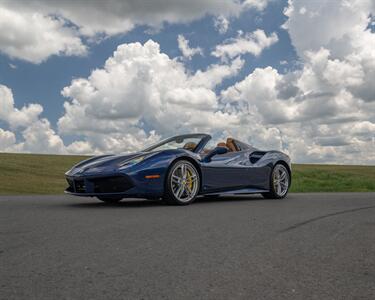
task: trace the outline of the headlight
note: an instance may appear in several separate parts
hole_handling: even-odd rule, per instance
[[[144,160],[147,156],[142,156],[132,159],[129,160],[121,163],[120,162],[119,167],[129,167],[139,163]]]

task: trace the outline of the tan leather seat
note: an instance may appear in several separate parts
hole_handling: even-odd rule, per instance
[[[194,151],[195,147],[196,149],[197,144],[193,142],[187,142],[183,147],[183,149],[190,150],[190,151]]]
[[[229,150],[233,152],[239,151],[238,150],[238,149],[233,139],[234,138],[227,138],[226,145]]]
[[[219,142],[217,145],[217,147],[227,147],[226,143],[224,142]]]

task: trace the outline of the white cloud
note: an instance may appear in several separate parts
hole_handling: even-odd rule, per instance
[[[79,155],[83,155],[96,153],[93,151],[91,144],[86,141],[74,141],[74,142],[67,146],[66,148],[68,153]]]
[[[66,114],[59,120],[59,129],[62,134],[76,134],[84,136],[84,141],[77,142],[68,147],[69,152],[81,153],[80,147],[94,153],[111,152],[134,151],[160,138],[181,132],[191,132],[206,131],[221,136],[231,135],[250,142],[261,148],[283,150],[290,154],[295,161],[304,162],[330,162],[351,163],[353,151],[364,155],[357,163],[373,163],[370,144],[373,137],[372,129],[374,124],[371,120],[364,123],[359,121],[368,118],[372,113],[347,89],[361,84],[362,72],[349,62],[332,59],[328,50],[324,49],[309,53],[302,70],[281,74],[271,67],[256,69],[243,80],[221,92],[218,98],[214,89],[226,78],[237,74],[244,64],[239,57],[227,64],[212,65],[205,70],[190,75],[181,62],[171,59],[161,52],[157,43],[149,41],[143,45],[137,43],[120,45],[112,57],[107,60],[103,69],[95,70],[87,79],[79,78],[63,90],[63,95],[71,100],[65,103]],[[330,68],[337,68],[338,73],[347,78],[339,84]],[[142,87],[134,86],[131,82],[142,82]],[[94,110],[100,106],[100,114]],[[143,104],[138,107],[133,101]]]
[[[189,74],[182,63],[169,57],[161,52],[158,44],[150,40],[143,45],[139,43],[124,44],[119,46],[112,56],[106,61],[104,68],[93,71],[87,79],[80,78],[73,81],[70,86],[63,89],[62,94],[71,100],[64,104],[65,114],[59,121],[59,129],[62,134],[77,134],[84,135],[86,140],[92,145],[92,149],[100,151],[106,150],[111,147],[121,151],[132,150],[136,145],[140,145],[145,142],[124,142],[134,135],[137,140],[151,139],[155,140],[160,134],[164,136],[181,132],[204,130],[212,128],[226,128],[226,123],[237,122],[237,117],[228,115],[219,110],[217,97],[214,89],[223,79],[238,74],[244,62],[238,58],[229,64],[213,65],[203,71],[198,71],[194,74]],[[150,135],[144,128],[151,130],[157,130],[157,134]]]
[[[10,90],[0,86],[0,119],[9,125],[11,131],[0,130],[0,139],[8,149],[17,149],[21,151],[49,151],[67,153],[114,153],[137,150],[163,137],[182,132],[210,132],[220,137],[232,135],[265,149],[279,149],[289,153],[295,162],[317,162],[369,164],[375,164],[375,86],[372,81],[375,75],[374,33],[367,29],[366,23],[373,8],[365,1],[339,1],[336,10],[329,9],[330,2],[322,2],[322,8],[316,6],[316,1],[290,1],[286,12],[288,19],[286,26],[300,58],[301,68],[283,74],[271,67],[257,68],[245,77],[224,90],[220,90],[223,80],[239,73],[244,64],[241,54],[248,53],[259,55],[263,49],[276,42],[277,36],[267,35],[263,32],[241,35],[217,47],[214,52],[217,57],[223,58],[221,64],[214,64],[193,73],[187,69],[183,61],[172,59],[160,51],[159,45],[152,41],[120,45],[103,67],[95,70],[86,78],[77,78],[61,92],[66,99],[64,115],[58,121],[59,134],[82,137],[66,147],[46,119],[41,119],[42,107],[36,104],[16,109]],[[341,24],[351,13],[354,19],[338,28],[335,37],[334,24]],[[254,1],[246,1],[247,5],[255,5]],[[15,136],[21,136],[23,140],[15,141]]]
[[[227,32],[229,27],[230,22],[229,22],[228,18],[227,18],[222,15],[220,15],[214,19],[214,25],[216,30],[221,34],[223,34]]]
[[[54,130],[50,128],[50,122],[46,119],[42,119],[35,122],[25,129],[22,133],[25,141],[23,147],[24,150],[28,152],[47,153],[65,153],[65,147],[63,142],[61,138],[56,134]]]
[[[15,132],[4,130],[0,128],[0,151],[28,152],[47,153],[65,153],[65,147],[62,140],[50,126],[49,120],[39,117],[43,110],[42,106],[38,104],[30,104],[21,108],[20,110],[14,107],[14,101],[12,91],[7,87],[3,85],[0,85],[0,120],[6,123],[12,130],[20,132],[23,137],[23,141],[17,142]]]
[[[73,29],[67,27],[64,20],[56,18],[36,12],[25,12],[12,10],[0,6],[0,51],[12,57],[28,61],[34,63],[39,63],[45,60],[52,55],[82,55],[86,54],[87,49]]]
[[[244,1],[230,0],[225,1],[209,0],[192,0],[188,1],[182,0],[156,0],[144,2],[140,1],[124,0],[94,1],[87,5],[87,1],[83,0],[67,0],[63,1],[55,0],[38,0],[34,1],[10,0],[5,0],[3,4],[16,10],[24,10],[41,11],[46,14],[52,13],[61,15],[78,26],[81,33],[87,36],[93,36],[99,33],[110,35],[127,32],[138,25],[148,25],[152,27],[159,27],[163,25],[163,22],[174,23],[187,23],[209,15],[237,16],[242,10],[251,9],[263,10],[269,1],[263,0],[248,0]]]
[[[244,124],[257,120],[256,126],[251,125],[251,133],[246,129],[231,129],[238,135],[242,135],[249,140],[254,140],[263,146],[268,143],[253,137],[264,128],[273,128],[278,130],[279,134],[275,134],[274,138],[280,140],[280,148],[289,153],[295,161],[304,162],[359,163],[375,163],[374,149],[375,125],[375,106],[362,101],[350,92],[352,85],[359,87],[361,81],[357,71],[348,67],[347,63],[330,59],[328,50],[322,49],[314,53],[310,53],[303,69],[292,74],[281,74],[271,67],[256,69],[243,80],[223,91],[221,95],[223,101],[238,108],[237,115],[242,117]],[[337,70],[337,75],[345,74],[341,82],[327,70],[331,69],[333,64]],[[294,86],[293,92],[282,98],[282,91],[285,86]],[[347,72],[348,68],[353,72]]]
[[[241,58],[237,57],[237,58],[231,61],[230,64],[216,64],[210,65],[207,69],[203,71],[199,70],[190,78],[191,85],[199,85],[211,89],[215,88],[218,85],[225,79],[236,75],[242,68],[245,62]]]
[[[245,0],[242,4],[243,7],[252,8],[254,8],[260,11],[265,9],[267,5],[270,1],[271,0]]]
[[[293,118],[296,113],[296,109],[288,105],[286,101],[278,99],[277,90],[277,86],[280,82],[282,77],[277,71],[271,67],[268,67],[264,69],[258,68],[244,79],[222,92],[222,99],[227,103],[232,103],[234,102],[247,104],[241,107],[241,113],[245,113],[245,111],[255,111],[263,118],[263,122],[271,124],[278,123],[283,123],[288,121]]]
[[[221,92],[222,101],[230,107],[237,106],[237,116],[243,119],[257,120],[261,128],[277,128],[279,135],[276,130],[269,131],[280,141],[280,148],[289,153],[295,161],[306,162],[353,163],[375,163],[375,94],[374,85],[370,83],[375,73],[375,60],[373,47],[375,35],[366,29],[370,12],[366,1],[350,2],[344,1],[335,3],[340,9],[332,9],[330,2],[302,1],[290,1],[286,13],[289,18],[285,26],[288,30],[302,62],[302,69],[283,74],[270,67],[256,69],[243,80]],[[336,27],[347,19],[353,13],[355,22],[350,21],[336,31]],[[262,132],[258,127],[254,132]],[[265,141],[257,140],[262,145]],[[242,130],[237,130],[240,135]],[[247,134],[245,129],[243,135]]]
[[[305,51],[316,51],[323,47],[330,50],[333,57],[342,57],[352,52],[354,48],[359,48],[359,44],[363,45],[367,38],[373,39],[364,32],[369,22],[369,15],[375,11],[372,0],[362,0],[348,1],[344,0],[336,1],[296,1],[290,0],[289,5],[284,12],[288,19],[284,26],[288,31],[294,45],[299,55],[304,58]],[[306,13],[300,14],[301,10]],[[371,47],[369,43],[366,47]]]
[[[195,55],[203,55],[203,51],[200,47],[192,48],[189,45],[189,41],[182,35],[178,35],[178,46],[184,58],[190,59]]]
[[[227,41],[223,44],[217,45],[214,50],[211,54],[216,57],[221,57],[222,59],[231,58],[235,57],[241,54],[249,53],[255,56],[259,56],[263,50],[269,47],[278,41],[277,33],[271,33],[268,37],[262,29],[258,29],[253,32],[245,34],[240,33],[238,37]]]
[[[89,6],[86,0],[37,0],[33,1],[13,0],[3,0],[0,4],[0,51],[12,57],[24,60],[33,63],[41,63],[53,55],[85,55],[87,51],[87,46],[83,44],[82,37],[88,37],[90,41],[101,40],[103,36],[110,36],[128,32],[137,26],[144,25],[149,26],[153,29],[160,29],[164,23],[187,23],[201,18],[207,15],[227,17],[237,17],[243,10],[252,9],[263,10],[268,1],[247,1],[243,2],[235,0],[222,1],[212,0],[201,1],[197,0],[155,0],[146,2],[129,0],[90,1]]]
[[[42,106],[38,104],[29,104],[25,106],[20,110],[14,107],[14,101],[12,91],[7,87],[3,85],[0,85],[0,119],[8,123],[10,127],[14,128],[21,127],[26,127],[38,119],[43,110]]]
[[[16,143],[16,138],[13,132],[8,131],[1,128],[0,129],[0,151],[3,152],[11,151],[15,150],[13,148]]]

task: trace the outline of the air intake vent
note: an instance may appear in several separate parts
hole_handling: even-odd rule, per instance
[[[260,160],[266,153],[267,152],[260,151],[256,151],[252,153],[251,153],[249,158],[251,163],[254,164]]]
[[[123,176],[115,176],[111,177],[105,177],[101,178],[91,179],[90,180],[94,185],[94,192],[97,193],[117,193],[124,192],[133,187],[133,185],[127,177]]]

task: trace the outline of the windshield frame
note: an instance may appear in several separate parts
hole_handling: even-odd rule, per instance
[[[211,138],[212,137],[208,134],[198,133],[194,134],[187,134],[179,135],[168,138],[148,147],[145,149],[141,151],[144,152],[150,152],[159,147],[165,144],[175,140],[179,138],[185,139],[188,138],[200,138],[200,140],[195,148],[192,152],[195,153],[199,153]]]

